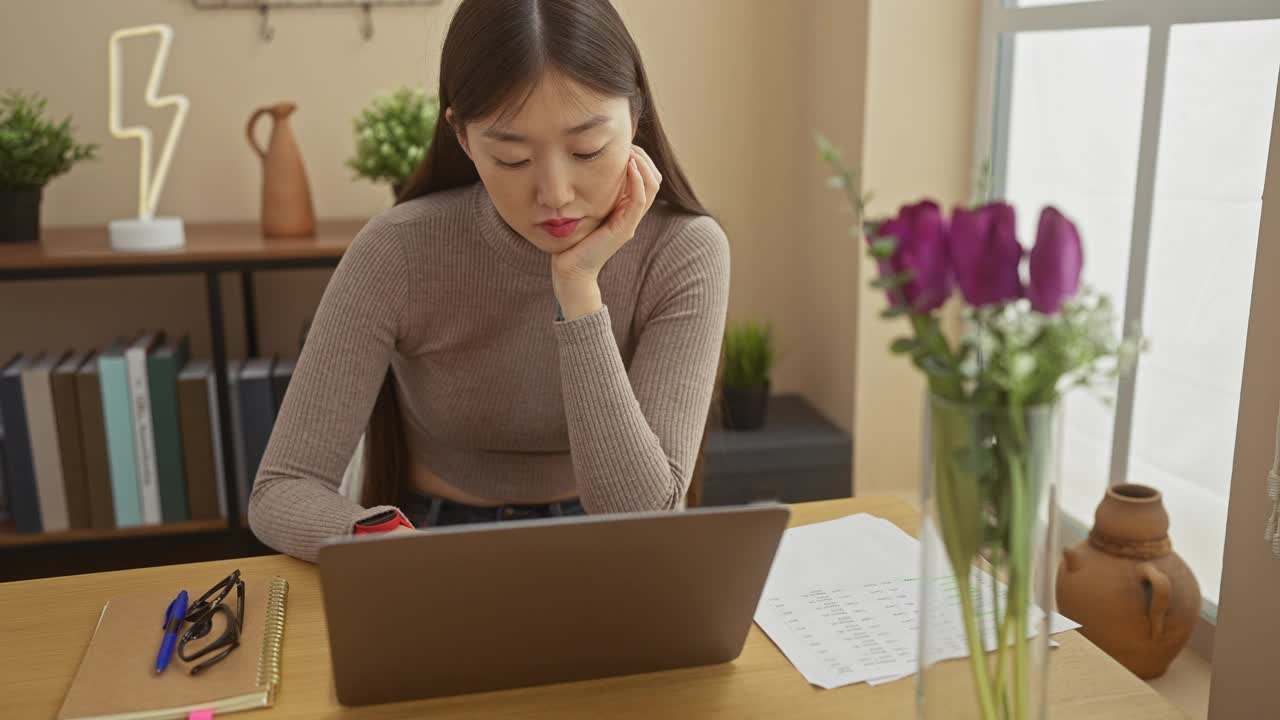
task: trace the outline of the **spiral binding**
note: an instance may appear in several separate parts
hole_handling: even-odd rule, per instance
[[[272,688],[280,682],[281,647],[284,629],[285,607],[289,587],[287,579],[276,577],[271,583],[267,608],[262,650],[259,656],[257,672],[257,683],[259,687]]]

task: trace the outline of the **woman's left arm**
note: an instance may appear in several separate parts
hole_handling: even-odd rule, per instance
[[[580,498],[588,512],[622,512],[676,508],[688,488],[710,407],[727,312],[730,268],[729,247],[722,228],[710,217],[696,217],[656,254],[649,276],[656,286],[644,289],[640,311],[645,319],[634,352],[629,373],[624,367],[606,305],[573,320],[556,323],[563,393],[573,462]]]

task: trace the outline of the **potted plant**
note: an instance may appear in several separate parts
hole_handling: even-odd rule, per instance
[[[729,327],[725,337],[725,365],[723,379],[723,424],[726,429],[747,430],[760,428],[764,424],[770,385],[770,374],[776,359],[776,351],[771,328],[767,323],[746,321]]]
[[[35,242],[39,240],[40,210],[43,188],[51,179],[65,173],[78,161],[95,158],[97,144],[79,144],[74,139],[69,117],[56,124],[45,118],[46,100],[38,95],[9,91],[0,100],[0,242]]]
[[[358,175],[375,182],[387,182],[391,184],[394,196],[398,197],[405,182],[423,159],[430,144],[439,115],[439,100],[434,96],[428,96],[421,89],[402,87],[393,92],[376,97],[353,121],[356,144],[355,155],[345,163]]]

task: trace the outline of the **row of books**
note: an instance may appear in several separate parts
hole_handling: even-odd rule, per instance
[[[189,336],[169,337],[162,331],[147,331],[130,338],[120,337],[102,349],[16,354],[0,372],[0,455],[0,498],[20,534],[87,528],[104,529],[227,517],[225,484],[229,475],[235,482],[238,510],[244,516],[251,487],[293,371],[294,360],[272,356],[228,361],[227,377],[235,468],[225,469],[212,363],[208,358],[191,358]]]

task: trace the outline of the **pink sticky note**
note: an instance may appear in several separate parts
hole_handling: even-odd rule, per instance
[[[214,709],[202,709],[191,711],[188,716],[188,720],[213,720],[214,716]]]

